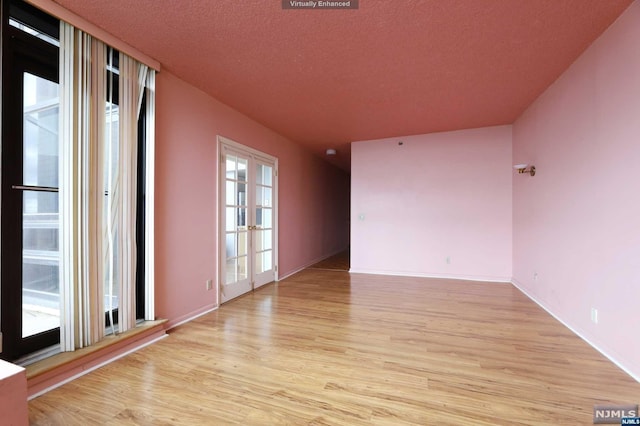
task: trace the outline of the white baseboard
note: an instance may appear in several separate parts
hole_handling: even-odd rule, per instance
[[[458,280],[501,283],[511,283],[511,277],[493,276],[466,275],[458,274],[447,274],[425,273],[398,271],[387,271],[351,268],[349,272],[351,273],[366,274],[409,277],[424,278],[449,279]]]
[[[177,318],[177,319],[168,322],[166,329],[167,330],[174,328],[180,325],[184,324],[218,309],[220,305],[208,305],[204,307],[190,313]]]
[[[513,285],[530,299],[572,332],[596,350],[621,369],[640,384],[640,376],[635,374],[623,364],[597,345],[592,342],[580,332],[573,327],[558,316],[543,303],[526,290],[516,279],[512,278],[510,283]]]

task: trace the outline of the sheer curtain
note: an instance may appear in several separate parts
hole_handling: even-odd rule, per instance
[[[148,68],[142,64],[120,52],[119,63],[120,78],[119,83],[120,117],[118,158],[116,191],[112,202],[120,207],[117,219],[121,231],[118,235],[119,259],[119,330],[124,331],[134,327],[136,320],[135,293],[137,252],[136,254],[135,234],[137,215],[136,207],[137,199],[137,185],[138,119]]]
[[[145,87],[151,87],[147,92],[147,158],[153,154],[153,111],[155,71],[123,54],[119,54],[119,71],[115,69],[107,58],[108,46],[66,23],[61,22],[60,47],[61,128],[60,139],[60,263],[62,311],[61,316],[61,347],[64,352],[95,344],[105,336],[105,310],[110,311],[114,304],[113,289],[117,287],[118,329],[121,333],[136,325],[136,255],[137,179],[144,179],[147,184],[146,217],[152,221],[146,225],[145,263],[146,279],[146,319],[153,319],[153,274],[147,273],[153,264],[153,182],[149,182],[149,171],[153,177],[153,158],[147,160],[147,176],[138,176],[138,117]],[[114,100],[113,83],[108,84],[108,76],[113,78],[118,74],[117,107]]]

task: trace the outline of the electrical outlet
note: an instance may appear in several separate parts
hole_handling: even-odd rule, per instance
[[[591,320],[594,324],[598,324],[598,311],[597,309],[592,307],[591,310]]]
[[[212,290],[213,286],[213,280],[209,279],[207,280],[206,281],[206,290]]]
[[[536,272],[534,272],[533,276],[533,280],[536,281],[538,280],[538,273]]]
[[[448,256],[446,258],[446,264],[451,264],[451,258],[452,257]]]

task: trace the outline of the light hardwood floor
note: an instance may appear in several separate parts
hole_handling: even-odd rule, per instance
[[[31,424],[131,424],[154,425],[177,424],[242,425],[303,424],[323,425],[398,424],[445,425],[592,425],[593,404],[640,402],[640,385],[508,284],[503,284],[363,275],[336,271],[308,269],[286,280],[227,303],[217,311],[172,330],[169,337],[29,402]]]
[[[326,259],[311,266],[310,269],[323,269],[336,270],[349,271],[350,267],[350,253],[348,249],[344,251],[339,253]]]

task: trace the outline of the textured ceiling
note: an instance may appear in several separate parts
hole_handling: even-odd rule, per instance
[[[162,67],[266,126],[324,156],[325,148],[337,148],[338,155],[328,160],[348,170],[349,166],[349,142],[354,141],[512,123],[628,6],[633,0],[360,0],[359,10],[283,10],[279,0],[55,0],[56,2],[125,41],[162,63]]]

